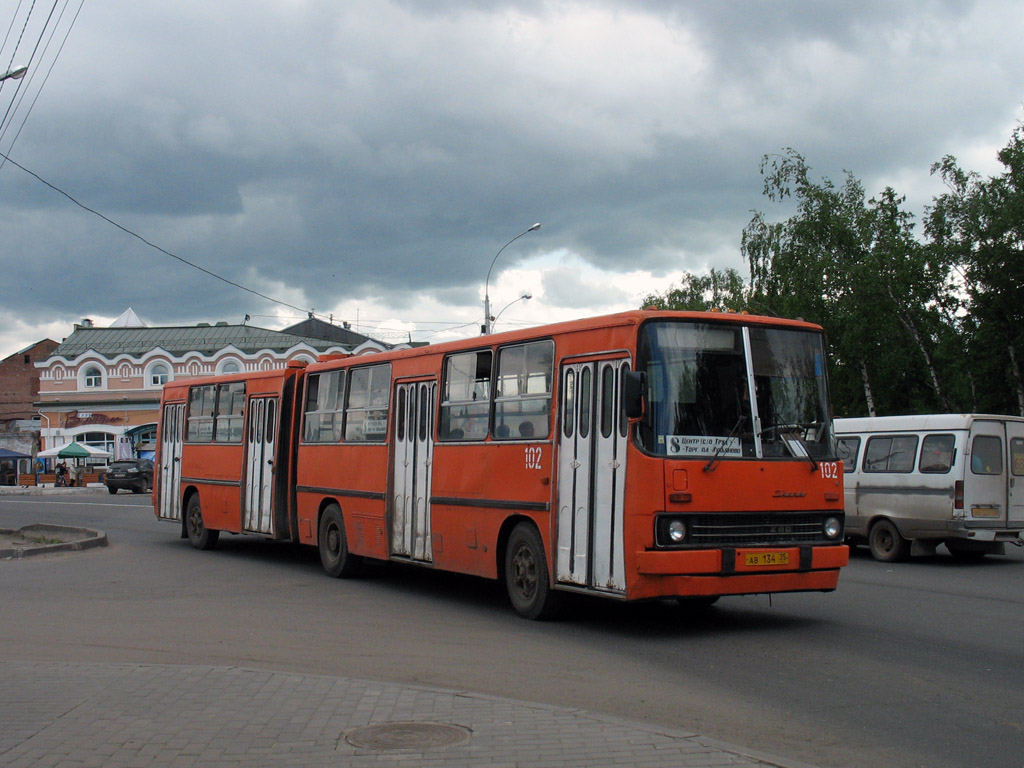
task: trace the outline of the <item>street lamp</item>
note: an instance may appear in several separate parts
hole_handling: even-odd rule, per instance
[[[28,66],[21,66],[10,70],[6,73],[0,76],[0,83],[9,79],[14,80],[23,78],[27,72]]]
[[[513,238],[500,248],[492,260],[485,282],[484,317],[485,321],[481,331],[486,335],[491,333],[493,320],[490,314],[489,291],[489,279],[494,266],[498,258],[503,250],[516,240],[528,233],[540,229],[541,225],[539,222],[533,225]]]
[[[491,321],[492,328],[503,313],[510,307],[517,302],[532,299],[532,294],[528,292],[523,294],[500,310]]]

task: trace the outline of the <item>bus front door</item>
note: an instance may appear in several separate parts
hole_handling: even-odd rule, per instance
[[[626,588],[623,559],[623,519],[627,424],[621,408],[623,374],[630,369],[628,359],[565,364],[561,370],[562,396],[560,408],[557,498],[557,544],[556,575],[559,582],[621,593]]]
[[[181,521],[181,494],[180,485],[185,409],[185,403],[165,404],[161,426],[160,463],[158,470],[159,516],[162,519]]]
[[[395,435],[392,473],[391,554],[424,562],[433,561],[430,532],[431,514],[430,502],[433,447],[433,404],[436,390],[436,383],[431,381],[396,384],[395,401]]]
[[[277,412],[278,400],[273,397],[255,397],[249,400],[246,436],[246,474],[243,491],[244,497],[242,514],[244,531],[274,535],[273,514],[273,482],[275,467]]]

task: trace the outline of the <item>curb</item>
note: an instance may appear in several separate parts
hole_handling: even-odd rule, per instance
[[[0,549],[0,559],[20,559],[27,556],[67,551],[78,551],[108,545],[106,532],[68,526],[45,524],[32,524],[16,530],[0,529],[0,535],[22,538],[33,535],[44,536],[48,534],[66,538],[74,537],[73,540],[46,544],[37,544],[15,545],[10,548]]]
[[[0,496],[34,495],[73,495],[98,491],[107,489],[105,485],[97,483],[79,487],[51,487],[29,486],[0,486]]]

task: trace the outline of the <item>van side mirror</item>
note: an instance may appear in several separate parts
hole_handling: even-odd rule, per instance
[[[644,395],[646,391],[646,373],[639,371],[628,370],[624,373],[622,406],[625,416],[629,419],[638,419],[643,415],[644,407]]]

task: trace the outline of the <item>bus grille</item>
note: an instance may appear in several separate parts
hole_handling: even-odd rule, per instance
[[[841,542],[842,538],[830,540],[826,538],[823,529],[826,518],[834,517],[843,518],[842,513],[830,512],[804,512],[793,514],[742,513],[670,514],[661,515],[656,527],[658,546],[665,547],[710,548],[756,546],[790,546],[820,544],[835,544]],[[684,521],[687,531],[685,541],[679,544],[671,544],[666,534],[668,522],[676,519]]]

